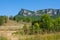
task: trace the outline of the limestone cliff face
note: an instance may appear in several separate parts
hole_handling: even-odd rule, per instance
[[[35,15],[33,14],[36,12],[28,10],[24,9],[21,9],[21,11],[19,11],[18,15],[29,16]]]
[[[18,14],[18,15],[29,16],[39,16],[43,14],[49,14],[50,16],[59,15],[60,15],[60,9],[45,9],[34,11],[23,9],[21,9]]]

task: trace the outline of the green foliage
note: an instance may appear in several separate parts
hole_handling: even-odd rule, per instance
[[[8,16],[0,16],[0,25],[4,25],[2,24],[7,23],[8,18],[6,17]]]
[[[59,17],[55,19],[55,29],[56,31],[60,31],[60,17]]]
[[[47,32],[47,33],[60,31],[60,17],[54,18],[51,17],[47,14],[43,14],[40,19],[40,22],[37,21],[38,25],[36,23],[35,25],[36,21],[33,26],[34,27],[32,27],[34,31],[37,31],[39,30],[37,29],[38,27],[40,32],[40,30],[43,32]],[[39,27],[38,26],[39,24]],[[36,32],[34,32],[34,33],[35,33]]]
[[[48,29],[48,28],[50,25],[51,19],[49,15],[45,14],[44,13],[41,17],[41,21],[40,19],[42,27],[43,28]]]
[[[33,28],[32,26],[33,31],[33,35],[35,33],[39,33],[40,32],[40,28],[38,23],[34,23]]]
[[[0,24],[1,26],[4,22],[4,21],[1,17],[0,19]]]
[[[38,20],[41,20],[39,18],[41,17],[37,16],[26,16],[16,15],[16,17],[15,15],[13,19],[17,21],[17,22],[21,21],[26,22],[30,22]]]
[[[2,16],[0,16],[0,24],[1,26],[4,22],[4,17]]]
[[[28,16],[29,17],[25,16],[18,16],[14,18],[15,20],[19,21],[23,20],[21,21],[28,22],[32,22],[32,25],[31,26],[27,28],[27,26],[25,25],[23,26],[24,34],[28,34],[26,33],[30,34],[34,34],[45,33],[49,33],[54,32],[52,33],[59,32],[60,32],[60,17],[58,16],[55,18],[52,17],[48,14],[41,14],[43,15],[39,17],[37,16],[38,17]]]

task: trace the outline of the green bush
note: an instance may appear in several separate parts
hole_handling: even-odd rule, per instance
[[[0,16],[0,25],[4,25],[2,24],[7,23],[8,17],[6,16]]]

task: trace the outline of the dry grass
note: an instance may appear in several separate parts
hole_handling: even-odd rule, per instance
[[[41,34],[37,35],[27,35],[23,36],[25,35],[19,37],[20,40],[60,40],[60,33],[55,33],[57,34],[49,34],[39,35]]]
[[[55,33],[48,34],[44,34],[32,35],[12,35],[13,32],[16,32],[14,31],[1,31],[3,32],[0,31],[1,36],[2,36],[8,39],[9,40],[60,40],[60,33],[56,33],[54,34]]]

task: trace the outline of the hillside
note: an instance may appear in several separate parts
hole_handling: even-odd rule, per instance
[[[21,22],[17,22],[12,20],[8,20],[8,22],[3,24],[4,25],[0,26],[0,30],[3,29],[19,29],[23,28],[24,24],[26,24],[28,26],[32,25],[30,24],[32,23]]]

